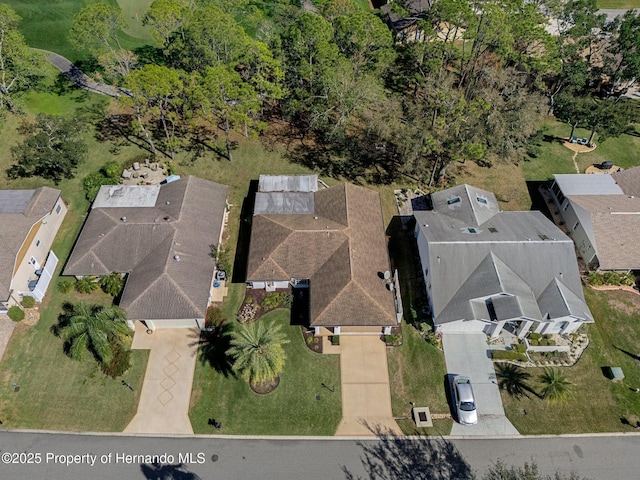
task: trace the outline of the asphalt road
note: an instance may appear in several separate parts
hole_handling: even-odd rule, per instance
[[[521,465],[525,462],[536,461],[542,474],[552,474],[557,470],[567,473],[574,471],[583,477],[599,480],[640,479],[640,435],[556,437],[526,437],[502,439],[451,439],[450,443],[437,439],[369,441],[326,439],[264,439],[204,437],[160,438],[107,435],[56,434],[2,431],[0,435],[0,479],[85,480],[127,479],[180,480],[212,479],[239,480],[337,479],[366,478],[452,480],[461,478],[471,469],[481,475],[493,461],[500,459],[508,464]]]

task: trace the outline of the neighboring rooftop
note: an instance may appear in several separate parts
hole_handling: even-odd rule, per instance
[[[379,194],[365,188],[349,184],[342,184],[315,192],[312,212],[294,215],[254,213],[248,263],[247,281],[288,281],[292,279],[309,279],[311,291],[311,324],[323,326],[347,326],[396,325],[393,296],[379,275],[390,269]]]
[[[475,318],[482,312],[489,312],[498,319],[517,313],[531,319],[542,320],[548,315],[552,318],[561,316],[559,311],[544,311],[540,303],[557,304],[543,298],[551,283],[557,281],[583,303],[571,305],[573,314],[582,318],[592,319],[584,300],[572,241],[541,213],[536,211],[516,212],[500,212],[493,193],[465,185],[432,194],[433,210],[414,212],[417,223],[429,243],[429,265],[424,267],[430,269],[434,319],[438,324],[469,318]],[[493,296],[492,307],[476,299]],[[505,293],[514,296],[509,298],[495,297]]]
[[[623,194],[623,191],[616,182],[614,176],[608,174],[598,175],[576,174],[557,174],[553,177],[565,196],[576,195],[610,195]]]
[[[9,296],[10,284],[13,276],[16,258],[21,247],[32,227],[53,209],[61,195],[61,191],[48,187],[41,187],[35,190],[0,190],[0,299],[5,301]]]
[[[120,304],[131,319],[166,319],[205,318],[214,266],[210,246],[219,242],[226,204],[227,186],[190,176],[177,181],[159,186],[129,186],[124,189],[122,197],[109,195],[110,186],[103,186],[98,196],[100,205],[115,198],[115,205],[93,206],[64,270],[64,275],[103,275],[113,272],[129,273]],[[155,198],[155,206],[148,205],[151,198]],[[120,199],[128,206],[120,206]]]

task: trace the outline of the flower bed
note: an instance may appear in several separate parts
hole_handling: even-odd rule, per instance
[[[245,297],[238,311],[237,320],[241,323],[246,324],[257,320],[269,312],[278,308],[291,308],[291,301],[292,297],[288,289],[280,289],[273,292],[268,292],[262,289],[247,289]]]

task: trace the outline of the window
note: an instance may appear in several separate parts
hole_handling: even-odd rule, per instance
[[[58,204],[55,211],[56,211],[56,214],[59,214],[61,210],[61,206],[62,205]]]
[[[476,198],[477,202],[484,205],[488,205],[488,201],[487,200],[485,197],[477,196]]]
[[[453,205],[461,202],[461,198],[458,196],[447,200],[447,204],[449,205]]]
[[[566,210],[567,210],[569,206],[569,202],[567,201],[563,208],[563,211],[566,212]]]
[[[36,239],[35,246],[38,247],[39,247],[40,243],[40,240],[38,239]]]
[[[575,231],[579,226],[580,225],[579,222],[576,222],[575,225],[574,225],[572,230]]]
[[[424,273],[425,277],[427,277],[429,272],[429,271],[428,267],[427,269],[425,269]]]
[[[467,233],[475,234],[479,234],[480,232],[480,231],[473,227],[467,227]]]

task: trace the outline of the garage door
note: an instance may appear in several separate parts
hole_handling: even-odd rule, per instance
[[[200,328],[199,323],[204,324],[203,320],[189,319],[157,319],[155,320],[145,320],[145,322],[149,328],[155,329],[168,328]]]

